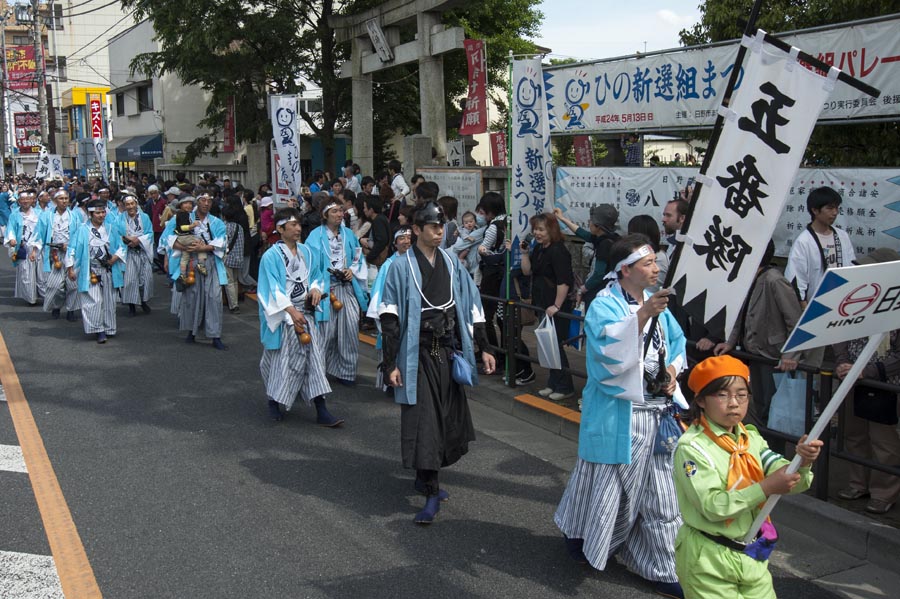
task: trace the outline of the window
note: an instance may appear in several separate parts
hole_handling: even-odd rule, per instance
[[[116,107],[116,116],[121,117],[125,116],[126,112],[125,107],[125,93],[115,93]]]
[[[142,112],[147,111],[153,111],[153,104],[152,85],[138,87],[137,90],[138,109]]]
[[[13,45],[20,46],[25,46],[33,44],[31,36],[27,35],[13,35]]]
[[[314,114],[322,112],[322,99],[306,99],[305,102],[305,109],[307,113]]]
[[[57,57],[47,56],[46,63],[48,74],[51,78],[57,78],[57,81],[62,82],[67,81],[67,66],[66,57],[62,56]],[[57,65],[58,67],[58,73],[57,70]]]
[[[59,30],[63,30],[63,8],[62,4],[53,3],[53,22],[54,29]]]

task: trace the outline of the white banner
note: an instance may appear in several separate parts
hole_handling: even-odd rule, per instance
[[[50,174],[50,158],[46,147],[42,145],[40,151],[34,177],[39,179],[48,178]]]
[[[835,225],[849,233],[857,255],[864,255],[879,247],[888,247],[900,251],[900,168],[866,169],[799,169],[788,191],[786,204],[779,216],[773,236],[778,256],[787,257],[794,237],[811,221],[806,209],[806,199],[811,189],[825,185],[833,188],[844,198]],[[590,207],[603,203],[615,205],[620,214],[619,225],[622,232],[626,231],[628,223],[634,216],[646,214],[659,221],[666,204],[680,189],[692,184],[699,171],[695,168],[611,168],[597,167],[591,168],[557,167],[556,172],[556,204],[568,217],[587,229]]]
[[[857,339],[900,328],[900,261],[836,268],[827,270],[816,292],[784,347],[783,352],[792,352]]]
[[[746,54],[744,86],[734,96],[731,108],[727,112],[723,129],[708,168],[707,178],[698,177],[703,183],[699,197],[694,196],[691,220],[672,281],[686,310],[702,320],[714,332],[723,328],[727,339],[741,306],[734,298],[743,299],[751,285],[758,265],[775,228],[820,109],[834,85],[834,80],[824,78],[804,68],[786,53],[767,44],[761,44],[758,37]]]
[[[644,129],[712,127],[737,54],[738,43],[701,49],[686,49],[658,55],[546,68],[545,73],[552,132],[557,133],[624,132]],[[821,121],[866,117],[888,117],[900,115],[900,19],[891,19],[882,22],[778,37],[882,91],[880,99],[871,98],[845,84],[838,84],[832,98],[822,102]]]
[[[529,230],[531,217],[545,211],[545,207],[553,206],[552,166],[550,148],[550,133],[543,79],[539,60],[515,60],[513,64],[512,84],[513,88],[511,161],[512,175],[512,184],[509,215],[511,220],[513,245],[512,264],[519,264],[519,240]]]
[[[102,137],[92,139],[94,150],[95,158],[99,165],[100,171],[104,182],[109,183],[109,164],[107,160],[106,139]]]
[[[278,171],[280,180],[285,184],[294,197],[299,197],[301,184],[301,167],[300,162],[299,139],[297,131],[297,95],[273,95],[271,99],[271,118],[273,129],[273,135],[278,157]]]
[[[448,166],[453,167],[465,167],[465,148],[463,139],[460,139],[447,142],[448,154]]]
[[[62,179],[64,175],[64,172],[62,160],[62,156],[58,154],[48,154],[49,161],[50,167],[50,174],[51,178],[56,179]]]

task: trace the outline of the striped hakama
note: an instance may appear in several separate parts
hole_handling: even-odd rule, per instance
[[[632,409],[631,436],[631,464],[606,464],[589,462],[578,459],[554,518],[556,524],[569,539],[584,539],[583,552],[593,567],[603,571],[610,556],[617,552],[620,560],[628,569],[647,580],[663,582],[676,582],[674,551],[674,540],[682,522],[674,486],[671,454],[653,454],[653,448],[661,412],[655,407],[635,405]]]
[[[28,257],[17,260],[15,264],[16,268],[16,275],[14,297],[21,299],[34,306],[41,295],[40,291],[44,285],[39,286],[40,276],[42,269],[42,264],[39,258],[33,262]]]
[[[171,289],[170,312],[173,315],[177,317],[179,313],[181,303],[182,293],[178,291],[174,284]]]
[[[88,291],[79,293],[81,304],[83,326],[86,334],[105,333],[110,336],[116,335],[116,299],[117,291],[113,286],[112,275],[110,271],[100,266],[96,261],[91,260],[91,270],[100,278],[99,283],[90,285]]]
[[[331,291],[343,304],[343,308],[339,312],[332,308],[329,320],[319,324],[322,335],[322,344],[323,355],[327,357],[327,374],[345,380],[355,380],[357,373],[359,338],[359,325],[360,309],[359,304],[354,294],[352,285],[337,283],[332,278]]]
[[[206,261],[207,274],[203,275],[199,271],[195,272],[196,281],[194,285],[187,286],[181,296],[178,310],[179,322],[179,330],[189,331],[196,336],[203,326],[204,334],[209,338],[221,338],[223,309],[222,298],[222,287],[219,282],[217,271],[217,263],[214,258]]]
[[[153,284],[152,263],[142,248],[134,248],[128,247],[127,252],[124,279],[124,285],[122,289],[122,302],[126,304],[138,304],[149,301],[153,296]]]
[[[290,410],[297,396],[308,405],[317,397],[330,393],[331,389],[325,374],[325,361],[319,347],[321,332],[314,326],[305,327],[312,338],[311,343],[305,345],[300,342],[292,324],[284,322],[282,326],[282,346],[276,350],[264,350],[260,363],[260,371],[265,384],[267,398],[283,405],[286,410]],[[310,324],[314,322],[314,315],[304,314]]]
[[[45,295],[44,298],[43,311],[48,312],[61,309],[63,306],[69,312],[79,309],[79,296],[76,281],[72,281],[67,275],[67,270],[64,268],[57,269],[51,267],[51,271],[47,274]]]

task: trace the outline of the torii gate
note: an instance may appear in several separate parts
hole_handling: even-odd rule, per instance
[[[374,8],[354,15],[328,17],[329,26],[335,30],[337,43],[352,42],[351,61],[341,65],[341,78],[352,78],[352,151],[354,159],[366,173],[373,173],[372,92],[372,72],[417,61],[419,65],[420,110],[422,133],[430,138],[439,160],[446,160],[447,151],[445,102],[442,53],[464,48],[464,30],[460,27],[447,28],[441,23],[440,12],[462,4],[462,0],[389,0]],[[416,19],[418,33],[415,41],[399,44],[399,26]]]

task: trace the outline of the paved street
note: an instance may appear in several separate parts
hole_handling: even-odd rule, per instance
[[[314,410],[298,405],[281,425],[268,421],[258,367],[260,351],[256,305],[247,299],[240,315],[226,315],[223,337],[230,351],[217,353],[206,341],[186,346],[168,310],[168,290],[158,284],[153,314],[128,318],[119,310],[118,335],[102,346],[84,334],[80,323],[59,322],[11,297],[12,267],[4,255],[0,261],[0,330],[99,589],[106,598],[215,597],[619,597],[651,597],[649,587],[617,565],[601,574],[568,559],[552,517],[576,451],[572,442],[474,401],[472,410],[479,438],[463,461],[443,473],[442,484],[452,495],[431,527],[415,527],[411,517],[423,502],[412,490],[412,476],[399,465],[399,408],[373,388],[374,350],[362,345],[360,385],[352,389],[337,387],[330,402],[333,413],[348,419],[344,429],[323,429],[314,425]],[[60,596],[49,557],[72,547],[49,548],[47,528],[58,528],[59,514],[39,514],[35,472],[14,471],[19,440],[8,407],[0,402],[0,500],[0,597]],[[808,579],[824,577],[856,566],[799,534],[785,530],[785,546],[773,568],[780,597],[839,597]],[[48,579],[47,594],[25,595],[24,563]]]

